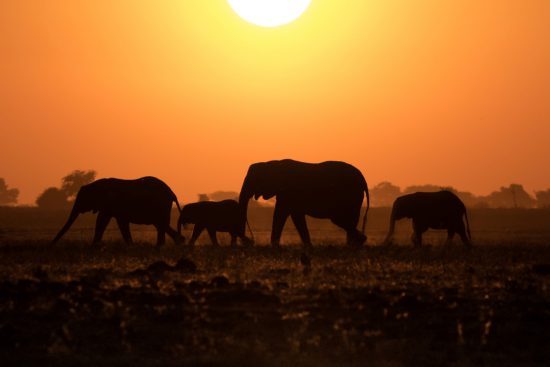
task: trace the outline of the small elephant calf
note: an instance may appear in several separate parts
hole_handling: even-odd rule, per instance
[[[448,233],[447,243],[451,243],[455,233],[459,234],[465,246],[471,246],[471,237],[467,214],[465,206],[461,200],[453,193],[449,191],[443,190],[439,192],[419,192],[398,197],[394,202],[391,214],[389,232],[384,242],[386,245],[391,243],[396,221],[403,218],[411,218],[413,226],[414,232],[411,238],[415,246],[421,246],[422,242],[422,234],[430,228],[437,229],[446,229]]]
[[[178,233],[183,225],[190,224],[194,224],[194,229],[190,240],[189,245],[193,245],[204,229],[207,230],[213,244],[218,246],[216,232],[229,232],[231,236],[231,245],[234,246],[237,242],[237,237],[240,237],[243,245],[250,245],[255,242],[246,236],[240,234],[241,222],[241,218],[238,201],[233,200],[225,200],[217,202],[209,201],[204,201],[188,204],[182,208],[180,217],[178,223]]]

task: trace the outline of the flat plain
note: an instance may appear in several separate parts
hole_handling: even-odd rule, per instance
[[[394,246],[380,246],[384,233],[384,214],[374,212],[368,246],[358,249],[345,246],[343,233],[328,224],[311,224],[314,247],[306,249],[300,245],[290,222],[280,249],[267,245],[269,232],[260,220],[255,222],[257,246],[232,248],[223,234],[220,247],[210,246],[206,235],[195,248],[168,244],[158,250],[151,244],[154,233],[146,230],[135,232],[136,243],[130,247],[118,240],[119,234],[112,229],[102,246],[90,246],[91,230],[87,221],[68,238],[52,248],[47,240],[58,226],[47,229],[13,225],[0,233],[0,358],[3,366],[36,364],[78,366],[115,365],[177,366],[183,365],[300,366],[362,365],[385,366],[447,366],[486,365],[491,366],[546,365],[550,357],[550,237],[546,227],[547,211],[484,214],[473,212],[474,247],[468,251],[456,238],[454,245],[444,246],[444,233],[430,232],[423,248],[414,248],[408,243],[409,223],[402,224]],[[492,227],[484,218],[495,218]]]

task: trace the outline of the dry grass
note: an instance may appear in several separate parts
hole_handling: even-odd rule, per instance
[[[0,243],[0,357],[6,365],[49,363],[60,365],[296,365],[305,366],[352,365],[398,366],[413,365],[544,365],[550,356],[550,244],[544,237],[488,233],[470,252],[458,244],[448,247],[438,245],[444,237],[434,234],[427,240],[434,245],[419,249],[404,244],[388,248],[375,246],[359,249],[344,247],[341,232],[319,233],[313,234],[319,244],[306,251],[301,246],[290,243],[277,250],[266,245],[235,249],[203,245],[191,248],[168,245],[159,250],[145,241],[130,247],[115,240],[95,249],[82,240],[65,241],[51,249],[44,240],[3,238]],[[302,266],[304,256],[311,261],[311,266]],[[295,234],[290,233],[284,238],[295,242]],[[260,233],[259,239],[264,243],[268,233]],[[384,234],[373,233],[371,242]],[[148,239],[151,233],[143,233],[140,239]],[[175,265],[183,257],[190,262]]]

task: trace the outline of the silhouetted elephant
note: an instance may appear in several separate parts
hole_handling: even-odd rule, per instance
[[[269,199],[276,196],[271,238],[272,245],[279,246],[281,232],[289,215],[292,219],[305,246],[311,244],[305,216],[307,215],[318,218],[327,218],[347,232],[347,244],[360,245],[367,241],[364,233],[369,205],[369,194],[367,184],[361,172],[353,166],[344,162],[330,161],[314,164],[285,159],[286,160],[264,162],[252,164],[249,168],[240,193],[239,202],[241,214],[241,222],[240,233],[244,234],[248,202],[251,197]],[[356,229],[359,219],[364,193],[367,199],[367,209],[363,221],[362,233]]]
[[[93,244],[101,241],[104,232],[111,218],[115,217],[125,242],[131,243],[132,239],[129,227],[129,223],[140,224],[153,224],[157,230],[157,246],[165,243],[165,233],[168,233],[177,244],[183,239],[177,232],[170,227],[170,219],[172,202],[175,202],[180,211],[180,206],[174,193],[164,182],[154,177],[145,177],[135,180],[125,180],[113,178],[101,179],[81,187],[77,195],[70,215],[66,223],[51,243],[56,243],[65,233],[77,218],[79,214],[91,211],[98,213]]]
[[[182,208],[180,217],[178,223],[178,233],[181,233],[181,227],[189,223],[194,225],[194,229],[189,245],[193,245],[204,229],[207,230],[213,244],[218,245],[216,232],[229,232],[231,236],[231,246],[236,245],[237,237],[240,237],[243,245],[250,245],[255,242],[253,240],[240,233],[240,227],[239,206],[237,201],[233,200],[224,200],[218,202],[208,201],[204,201],[188,204]]]
[[[466,246],[471,246],[471,237],[466,209],[464,204],[456,195],[449,191],[442,191],[438,192],[419,192],[399,197],[394,202],[391,214],[389,232],[384,242],[386,244],[391,244],[395,226],[395,221],[404,218],[411,218],[414,232],[411,238],[415,246],[421,246],[422,242],[422,234],[430,228],[435,229],[445,229],[449,232],[447,242],[451,241],[455,233],[458,233]],[[463,217],[465,218],[466,226],[464,225]]]

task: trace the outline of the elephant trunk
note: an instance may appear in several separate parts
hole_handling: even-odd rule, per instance
[[[79,215],[79,211],[77,210],[76,205],[74,205],[72,210],[68,219],[64,226],[61,229],[51,243],[52,245],[58,242],[67,231],[72,225]]]
[[[240,234],[244,236],[246,228],[247,218],[248,201],[253,197],[253,192],[249,186],[246,178],[242,188],[239,197],[239,228]]]

